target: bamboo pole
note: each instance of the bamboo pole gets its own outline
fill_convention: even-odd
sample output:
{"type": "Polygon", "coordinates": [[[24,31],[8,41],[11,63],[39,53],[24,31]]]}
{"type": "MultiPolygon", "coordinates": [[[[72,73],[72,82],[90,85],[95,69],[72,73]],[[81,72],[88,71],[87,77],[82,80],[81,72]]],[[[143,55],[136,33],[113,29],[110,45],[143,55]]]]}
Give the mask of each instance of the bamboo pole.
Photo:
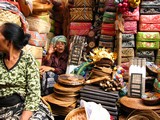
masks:
{"type": "Polygon", "coordinates": [[[117,49],[118,58],[117,59],[117,65],[121,66],[119,65],[121,65],[122,53],[122,34],[124,31],[124,19],[123,19],[121,14],[118,14],[117,17],[117,21],[116,19],[115,23],[116,37],[118,42],[117,49]]]}

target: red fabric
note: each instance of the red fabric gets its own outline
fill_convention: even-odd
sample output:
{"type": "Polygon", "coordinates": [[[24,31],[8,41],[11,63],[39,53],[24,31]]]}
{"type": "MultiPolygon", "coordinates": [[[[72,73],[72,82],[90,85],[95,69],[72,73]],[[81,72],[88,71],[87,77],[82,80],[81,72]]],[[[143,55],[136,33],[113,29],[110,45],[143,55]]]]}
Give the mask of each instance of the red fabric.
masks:
{"type": "Polygon", "coordinates": [[[155,24],[160,24],[160,14],[156,14],[158,15],[141,15],[140,18],[140,22],[143,23],[155,23],[153,24],[157,23],[155,24]]]}
{"type": "Polygon", "coordinates": [[[89,32],[92,24],[89,22],[71,22],[70,25],[70,35],[88,35],[89,32]]]}
{"type": "Polygon", "coordinates": [[[124,20],[135,21],[139,21],[139,7],[137,7],[133,12],[129,11],[124,12],[123,15],[124,20]]]}
{"type": "Polygon", "coordinates": [[[115,25],[113,24],[107,24],[103,23],[102,26],[101,30],[101,34],[106,35],[115,36],[115,25]]]}
{"type": "Polygon", "coordinates": [[[160,32],[160,24],[141,24],[143,23],[139,24],[139,27],[140,31],[154,32],[160,32]]]}
{"type": "Polygon", "coordinates": [[[137,21],[125,21],[124,24],[124,33],[129,34],[136,34],[137,32],[137,21]]]}
{"type": "Polygon", "coordinates": [[[12,4],[15,5],[20,11],[20,8],[19,3],[11,0],[1,0],[3,1],[7,1],[12,4]]]}

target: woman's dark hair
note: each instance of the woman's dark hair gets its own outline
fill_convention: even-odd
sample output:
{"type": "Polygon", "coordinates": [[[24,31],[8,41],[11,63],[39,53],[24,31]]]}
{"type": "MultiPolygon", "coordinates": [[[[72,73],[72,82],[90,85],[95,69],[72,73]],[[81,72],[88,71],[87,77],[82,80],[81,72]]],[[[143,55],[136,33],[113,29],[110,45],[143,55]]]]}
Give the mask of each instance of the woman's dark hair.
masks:
{"type": "Polygon", "coordinates": [[[2,26],[1,33],[5,38],[7,40],[11,41],[16,49],[20,50],[21,49],[26,45],[27,45],[29,40],[31,36],[30,34],[24,33],[23,29],[18,25],[14,23],[4,23],[2,26]]]}

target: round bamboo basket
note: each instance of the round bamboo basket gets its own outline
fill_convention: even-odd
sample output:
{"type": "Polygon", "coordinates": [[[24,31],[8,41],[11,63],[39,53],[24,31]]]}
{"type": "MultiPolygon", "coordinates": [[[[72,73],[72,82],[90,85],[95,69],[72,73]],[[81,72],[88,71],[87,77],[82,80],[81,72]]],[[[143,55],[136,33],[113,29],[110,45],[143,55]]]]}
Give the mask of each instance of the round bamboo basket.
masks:
{"type": "Polygon", "coordinates": [[[160,118],[160,117],[157,113],[152,110],[135,110],[128,115],[126,120],[159,120],[160,118]]]}
{"type": "Polygon", "coordinates": [[[82,107],[83,108],[78,108],[74,109],[68,113],[66,117],[65,116],[65,120],[87,120],[87,118],[86,113],[84,108],[82,107]]]}

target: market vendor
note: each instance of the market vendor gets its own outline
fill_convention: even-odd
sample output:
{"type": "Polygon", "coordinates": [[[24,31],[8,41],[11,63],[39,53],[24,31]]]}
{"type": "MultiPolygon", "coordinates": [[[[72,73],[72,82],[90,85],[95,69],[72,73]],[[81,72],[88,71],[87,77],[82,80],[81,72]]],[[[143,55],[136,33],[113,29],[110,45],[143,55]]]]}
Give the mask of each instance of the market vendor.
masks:
{"type": "Polygon", "coordinates": [[[60,36],[55,36],[51,41],[49,48],[47,52],[47,55],[43,58],[42,65],[40,68],[40,73],[42,77],[41,83],[42,89],[42,95],[46,95],[52,93],[53,91],[53,84],[56,82],[57,78],[58,75],[63,74],[66,72],[67,64],[68,60],[68,56],[67,41],[66,37],[62,35],[58,35],[60,36]],[[47,85],[45,84],[47,81],[47,85]]]}

